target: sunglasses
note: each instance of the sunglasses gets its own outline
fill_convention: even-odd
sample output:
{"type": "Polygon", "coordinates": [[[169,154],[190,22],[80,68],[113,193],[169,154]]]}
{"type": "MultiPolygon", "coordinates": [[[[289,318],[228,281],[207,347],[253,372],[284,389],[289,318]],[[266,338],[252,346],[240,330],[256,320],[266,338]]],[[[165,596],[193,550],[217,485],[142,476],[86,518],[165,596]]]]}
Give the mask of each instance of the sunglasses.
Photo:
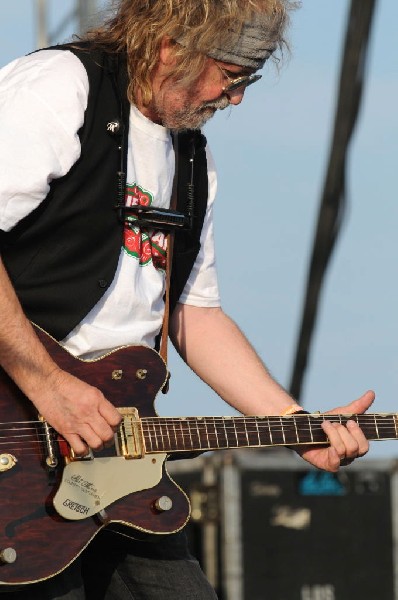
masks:
{"type": "Polygon", "coordinates": [[[223,93],[226,93],[234,91],[240,88],[245,88],[260,80],[263,76],[259,74],[253,74],[240,76],[235,78],[230,77],[224,69],[215,61],[214,61],[217,66],[220,70],[224,78],[228,80],[229,83],[222,89],[223,93]]]}

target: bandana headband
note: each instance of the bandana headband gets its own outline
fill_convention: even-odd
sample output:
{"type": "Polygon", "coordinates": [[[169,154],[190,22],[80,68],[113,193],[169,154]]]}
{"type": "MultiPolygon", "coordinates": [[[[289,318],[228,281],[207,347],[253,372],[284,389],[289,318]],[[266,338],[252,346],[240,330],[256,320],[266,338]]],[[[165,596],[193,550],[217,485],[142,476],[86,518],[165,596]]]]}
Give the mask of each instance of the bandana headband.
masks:
{"type": "MultiPolygon", "coordinates": [[[[277,44],[278,34],[275,30],[275,23],[270,22],[269,16],[261,15],[256,15],[251,21],[244,24],[239,32],[232,30],[229,39],[219,47],[216,42],[215,46],[206,52],[208,56],[222,62],[234,64],[244,67],[252,68],[256,70],[261,69],[272,54],[276,48],[277,44]]],[[[184,39],[184,35],[176,40],[185,47],[184,39]]]]}

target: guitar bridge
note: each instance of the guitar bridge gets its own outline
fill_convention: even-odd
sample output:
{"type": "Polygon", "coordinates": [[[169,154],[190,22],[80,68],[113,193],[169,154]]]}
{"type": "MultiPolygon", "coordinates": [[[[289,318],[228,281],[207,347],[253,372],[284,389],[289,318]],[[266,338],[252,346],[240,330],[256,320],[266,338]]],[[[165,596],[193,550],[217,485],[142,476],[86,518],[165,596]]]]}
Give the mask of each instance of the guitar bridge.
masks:
{"type": "Polygon", "coordinates": [[[119,456],[122,456],[126,459],[131,459],[142,458],[145,454],[145,445],[141,422],[137,408],[125,407],[127,408],[119,408],[119,411],[123,417],[122,421],[115,436],[116,440],[116,445],[119,456]]]}

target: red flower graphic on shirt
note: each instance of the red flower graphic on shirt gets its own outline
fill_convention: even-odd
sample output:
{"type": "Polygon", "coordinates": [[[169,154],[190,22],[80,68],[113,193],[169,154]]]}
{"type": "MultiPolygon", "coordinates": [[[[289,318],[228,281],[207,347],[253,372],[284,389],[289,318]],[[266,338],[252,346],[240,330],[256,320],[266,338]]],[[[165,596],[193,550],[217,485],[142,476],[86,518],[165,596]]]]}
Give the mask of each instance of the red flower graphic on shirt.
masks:
{"type": "MultiPolygon", "coordinates": [[[[135,224],[135,217],[129,216],[125,224],[124,235],[124,250],[131,256],[139,260],[139,264],[143,266],[152,262],[156,269],[165,270],[166,264],[167,239],[163,232],[151,230],[142,229],[135,224]]],[[[134,184],[126,186],[126,206],[150,206],[153,201],[153,195],[134,182],[134,184]]]]}
{"type": "Polygon", "coordinates": [[[140,186],[136,184],[131,185],[127,185],[126,188],[126,198],[125,198],[127,206],[133,206],[137,205],[144,206],[150,206],[153,200],[153,196],[150,192],[145,190],[140,186]]]}

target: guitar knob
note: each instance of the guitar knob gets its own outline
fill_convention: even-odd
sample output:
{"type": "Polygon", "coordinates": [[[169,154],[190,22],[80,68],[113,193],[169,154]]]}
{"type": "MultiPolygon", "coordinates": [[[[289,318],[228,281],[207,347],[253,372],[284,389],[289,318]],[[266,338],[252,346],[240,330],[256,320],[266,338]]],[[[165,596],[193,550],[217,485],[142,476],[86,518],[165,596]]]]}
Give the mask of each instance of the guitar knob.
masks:
{"type": "Polygon", "coordinates": [[[147,369],[141,369],[141,368],[136,371],[136,378],[140,380],[145,380],[148,374],[148,373],[147,369]]]}
{"type": "Polygon", "coordinates": [[[173,504],[171,498],[170,498],[166,496],[161,496],[155,501],[154,505],[156,509],[160,512],[162,512],[169,511],[172,507],[173,504]]]}
{"type": "Polygon", "coordinates": [[[5,548],[4,550],[0,551],[0,563],[10,564],[14,563],[17,557],[17,554],[14,548],[8,547],[10,548],[5,548]]]}

